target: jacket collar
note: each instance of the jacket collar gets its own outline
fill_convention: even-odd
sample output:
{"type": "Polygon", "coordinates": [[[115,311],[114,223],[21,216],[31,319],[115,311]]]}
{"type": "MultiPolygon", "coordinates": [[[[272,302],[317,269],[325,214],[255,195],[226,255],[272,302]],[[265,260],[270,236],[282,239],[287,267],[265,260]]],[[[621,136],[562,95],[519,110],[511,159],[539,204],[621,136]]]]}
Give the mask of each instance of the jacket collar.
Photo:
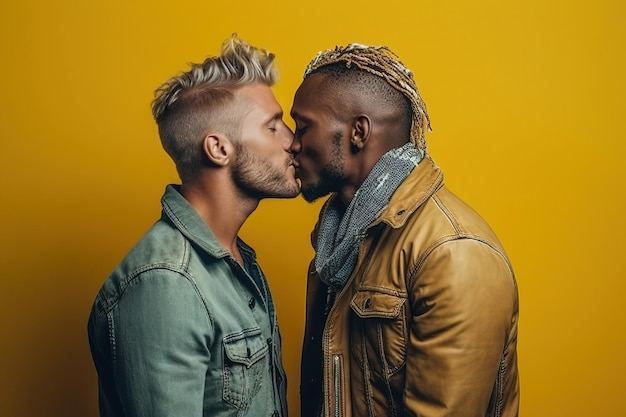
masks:
{"type": "MultiPolygon", "coordinates": [[[[186,199],[179,192],[181,186],[170,184],[166,188],[161,200],[162,208],[162,218],[166,218],[170,222],[190,241],[195,245],[201,248],[210,255],[216,258],[222,258],[230,256],[230,252],[222,246],[208,226],[202,219],[186,199]]],[[[250,253],[255,258],[255,254],[251,247],[238,238],[238,242],[240,249],[250,253]]]]}
{"type": "Polygon", "coordinates": [[[443,185],[443,173],[439,167],[433,162],[428,154],[425,157],[398,188],[392,196],[387,208],[383,211],[379,218],[374,224],[382,222],[389,224],[391,227],[396,228],[403,226],[409,216],[414,212],[443,185]]]}

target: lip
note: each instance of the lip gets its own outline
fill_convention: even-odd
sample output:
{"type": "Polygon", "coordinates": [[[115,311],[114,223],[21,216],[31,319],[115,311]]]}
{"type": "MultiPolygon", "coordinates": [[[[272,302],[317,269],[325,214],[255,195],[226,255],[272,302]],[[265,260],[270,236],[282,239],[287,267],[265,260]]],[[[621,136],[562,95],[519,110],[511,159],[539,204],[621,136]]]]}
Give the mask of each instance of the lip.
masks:
{"type": "Polygon", "coordinates": [[[300,171],[300,165],[297,161],[293,160],[290,164],[294,169],[294,173],[296,178],[299,179],[300,177],[299,173],[300,171]]]}

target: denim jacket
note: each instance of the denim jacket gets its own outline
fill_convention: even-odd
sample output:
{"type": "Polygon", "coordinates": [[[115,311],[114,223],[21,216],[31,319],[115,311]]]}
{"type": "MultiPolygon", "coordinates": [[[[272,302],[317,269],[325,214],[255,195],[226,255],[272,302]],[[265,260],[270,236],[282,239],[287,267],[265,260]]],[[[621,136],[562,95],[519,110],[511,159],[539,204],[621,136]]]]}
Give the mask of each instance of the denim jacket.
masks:
{"type": "Polygon", "coordinates": [[[169,185],[162,198],[163,216],[136,245],[103,284],[95,299],[88,324],[89,342],[99,381],[99,404],[101,417],[222,416],[286,416],[286,379],[282,364],[280,338],[273,301],[265,278],[256,261],[254,251],[239,239],[238,244],[246,266],[245,270],[218,242],[206,224],[173,185],[169,185]]]}

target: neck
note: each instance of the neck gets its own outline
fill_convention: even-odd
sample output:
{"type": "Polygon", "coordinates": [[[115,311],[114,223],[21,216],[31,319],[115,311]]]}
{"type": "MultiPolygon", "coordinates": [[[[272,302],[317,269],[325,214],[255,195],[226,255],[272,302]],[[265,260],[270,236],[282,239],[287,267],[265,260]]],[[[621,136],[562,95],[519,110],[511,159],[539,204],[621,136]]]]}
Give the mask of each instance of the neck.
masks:
{"type": "Polygon", "coordinates": [[[356,193],[370,173],[372,169],[384,154],[391,149],[387,147],[383,148],[379,144],[383,141],[373,141],[356,153],[352,154],[350,159],[345,166],[351,167],[346,172],[348,180],[338,193],[346,206],[350,204],[356,193]]]}
{"type": "Polygon", "coordinates": [[[243,224],[258,205],[259,200],[244,196],[240,192],[231,181],[223,181],[213,179],[204,181],[186,182],[181,187],[181,194],[185,197],[211,230],[220,244],[230,252],[235,259],[242,263],[242,259],[237,244],[238,233],[243,224]]]}
{"type": "Polygon", "coordinates": [[[374,167],[386,153],[392,150],[406,145],[409,141],[401,140],[393,141],[389,140],[385,142],[381,140],[376,140],[372,142],[379,145],[375,146],[369,145],[365,147],[357,153],[353,155],[353,159],[351,165],[352,169],[349,175],[348,180],[338,193],[343,203],[348,206],[363,183],[370,174],[374,167]]]}

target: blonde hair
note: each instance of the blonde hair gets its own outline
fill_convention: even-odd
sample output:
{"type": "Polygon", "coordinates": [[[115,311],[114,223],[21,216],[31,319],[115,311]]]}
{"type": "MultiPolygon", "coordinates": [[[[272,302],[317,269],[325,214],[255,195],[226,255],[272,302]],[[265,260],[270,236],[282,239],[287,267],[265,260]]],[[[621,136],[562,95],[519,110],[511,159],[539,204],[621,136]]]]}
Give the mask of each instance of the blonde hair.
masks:
{"type": "Polygon", "coordinates": [[[369,46],[356,43],[352,43],[345,46],[338,46],[333,49],[320,51],[307,67],[304,74],[304,79],[324,67],[340,63],[344,64],[346,68],[350,68],[354,65],[359,69],[383,79],[396,90],[403,94],[409,100],[411,107],[411,121],[410,136],[411,140],[419,149],[426,151],[426,141],[425,136],[427,131],[431,130],[430,120],[424,102],[419,93],[411,72],[387,46],[369,46]]]}
{"type": "Polygon", "coordinates": [[[202,163],[203,157],[201,140],[209,129],[216,129],[235,138],[240,130],[240,112],[233,108],[234,96],[233,92],[239,87],[260,82],[272,87],[278,79],[278,73],[274,63],[275,55],[263,49],[254,47],[234,34],[222,44],[220,55],[206,58],[202,63],[190,63],[190,70],[172,77],[155,90],[152,106],[152,114],[159,128],[159,134],[163,146],[174,162],[183,181],[191,177],[202,163]]]}

